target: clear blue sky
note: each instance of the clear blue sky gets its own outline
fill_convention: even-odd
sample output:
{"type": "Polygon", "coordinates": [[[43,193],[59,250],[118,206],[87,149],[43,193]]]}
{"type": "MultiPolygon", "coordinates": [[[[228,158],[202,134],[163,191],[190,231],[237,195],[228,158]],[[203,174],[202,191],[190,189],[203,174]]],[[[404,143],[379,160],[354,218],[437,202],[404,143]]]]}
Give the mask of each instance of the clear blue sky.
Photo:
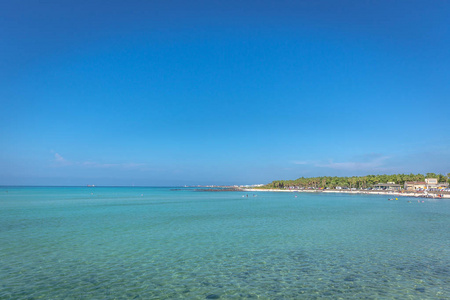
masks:
{"type": "Polygon", "coordinates": [[[7,1],[0,2],[0,185],[133,185],[246,184],[266,183],[273,180],[326,175],[344,176],[392,173],[450,173],[450,1],[127,1],[7,1]]]}

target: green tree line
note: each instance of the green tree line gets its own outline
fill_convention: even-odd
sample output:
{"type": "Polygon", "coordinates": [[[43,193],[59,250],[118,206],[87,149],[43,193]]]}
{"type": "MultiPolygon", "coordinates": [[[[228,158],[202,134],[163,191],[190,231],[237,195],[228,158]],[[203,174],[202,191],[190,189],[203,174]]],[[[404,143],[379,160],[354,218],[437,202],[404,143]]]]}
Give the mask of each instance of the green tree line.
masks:
{"type": "Polygon", "coordinates": [[[369,175],[363,176],[341,177],[332,177],[328,176],[316,177],[311,177],[307,178],[303,177],[293,180],[276,180],[262,187],[267,189],[271,188],[280,189],[291,187],[301,187],[306,188],[310,187],[317,188],[330,188],[343,187],[363,189],[364,188],[369,188],[376,184],[381,183],[394,182],[401,185],[408,181],[423,181],[427,178],[437,178],[439,183],[449,182],[450,178],[450,172],[446,175],[431,173],[424,174],[404,174],[382,175],[369,175]]]}

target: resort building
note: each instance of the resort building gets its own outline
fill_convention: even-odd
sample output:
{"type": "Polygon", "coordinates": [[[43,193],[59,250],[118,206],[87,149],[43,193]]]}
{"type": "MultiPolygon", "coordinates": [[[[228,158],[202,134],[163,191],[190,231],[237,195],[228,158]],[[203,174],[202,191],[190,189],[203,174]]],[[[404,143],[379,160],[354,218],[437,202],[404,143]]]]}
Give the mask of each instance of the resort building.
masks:
{"type": "Polygon", "coordinates": [[[380,183],[376,184],[373,186],[375,189],[388,190],[401,190],[401,186],[402,185],[396,184],[393,182],[389,182],[387,183],[380,183]]]}
{"type": "Polygon", "coordinates": [[[416,181],[412,182],[405,182],[404,187],[405,190],[412,191],[418,190],[433,189],[443,189],[448,187],[448,183],[439,183],[437,179],[435,178],[428,178],[423,182],[416,181]]]}
{"type": "Polygon", "coordinates": [[[405,182],[404,185],[404,189],[408,191],[410,191],[421,190],[426,189],[426,182],[418,181],[414,181],[410,182],[405,182]]]}
{"type": "Polygon", "coordinates": [[[426,184],[426,188],[429,189],[441,189],[446,188],[448,187],[448,183],[439,183],[437,179],[435,178],[429,178],[425,179],[426,184]]]}
{"type": "Polygon", "coordinates": [[[425,181],[427,188],[436,188],[438,184],[438,180],[435,178],[429,178],[425,179],[425,181]]]}

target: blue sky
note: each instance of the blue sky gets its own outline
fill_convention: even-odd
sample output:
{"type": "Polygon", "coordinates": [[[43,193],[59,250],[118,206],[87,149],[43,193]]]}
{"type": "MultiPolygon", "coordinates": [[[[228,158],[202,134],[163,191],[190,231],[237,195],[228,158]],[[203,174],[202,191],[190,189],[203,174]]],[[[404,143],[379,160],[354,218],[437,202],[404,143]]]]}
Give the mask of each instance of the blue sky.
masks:
{"type": "Polygon", "coordinates": [[[1,1],[0,13],[0,185],[132,185],[257,184],[279,179],[293,179],[303,176],[345,176],[393,173],[450,173],[450,141],[448,133],[450,104],[450,1],[45,1],[1,1]]]}

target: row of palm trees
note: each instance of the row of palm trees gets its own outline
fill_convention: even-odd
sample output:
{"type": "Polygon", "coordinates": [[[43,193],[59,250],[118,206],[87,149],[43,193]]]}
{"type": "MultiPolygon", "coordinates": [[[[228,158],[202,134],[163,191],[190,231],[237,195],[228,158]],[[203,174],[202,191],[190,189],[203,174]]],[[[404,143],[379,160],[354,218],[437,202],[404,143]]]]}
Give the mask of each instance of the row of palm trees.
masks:
{"type": "Polygon", "coordinates": [[[312,177],[308,178],[302,177],[295,180],[276,180],[262,187],[265,188],[276,188],[280,189],[292,187],[313,188],[332,188],[341,187],[356,188],[360,189],[369,188],[378,183],[394,182],[401,185],[408,181],[423,181],[427,178],[437,178],[439,182],[448,182],[450,177],[450,172],[446,175],[431,173],[427,173],[425,174],[403,174],[381,175],[351,176],[353,177],[331,177],[327,176],[319,177],[312,177]]]}

